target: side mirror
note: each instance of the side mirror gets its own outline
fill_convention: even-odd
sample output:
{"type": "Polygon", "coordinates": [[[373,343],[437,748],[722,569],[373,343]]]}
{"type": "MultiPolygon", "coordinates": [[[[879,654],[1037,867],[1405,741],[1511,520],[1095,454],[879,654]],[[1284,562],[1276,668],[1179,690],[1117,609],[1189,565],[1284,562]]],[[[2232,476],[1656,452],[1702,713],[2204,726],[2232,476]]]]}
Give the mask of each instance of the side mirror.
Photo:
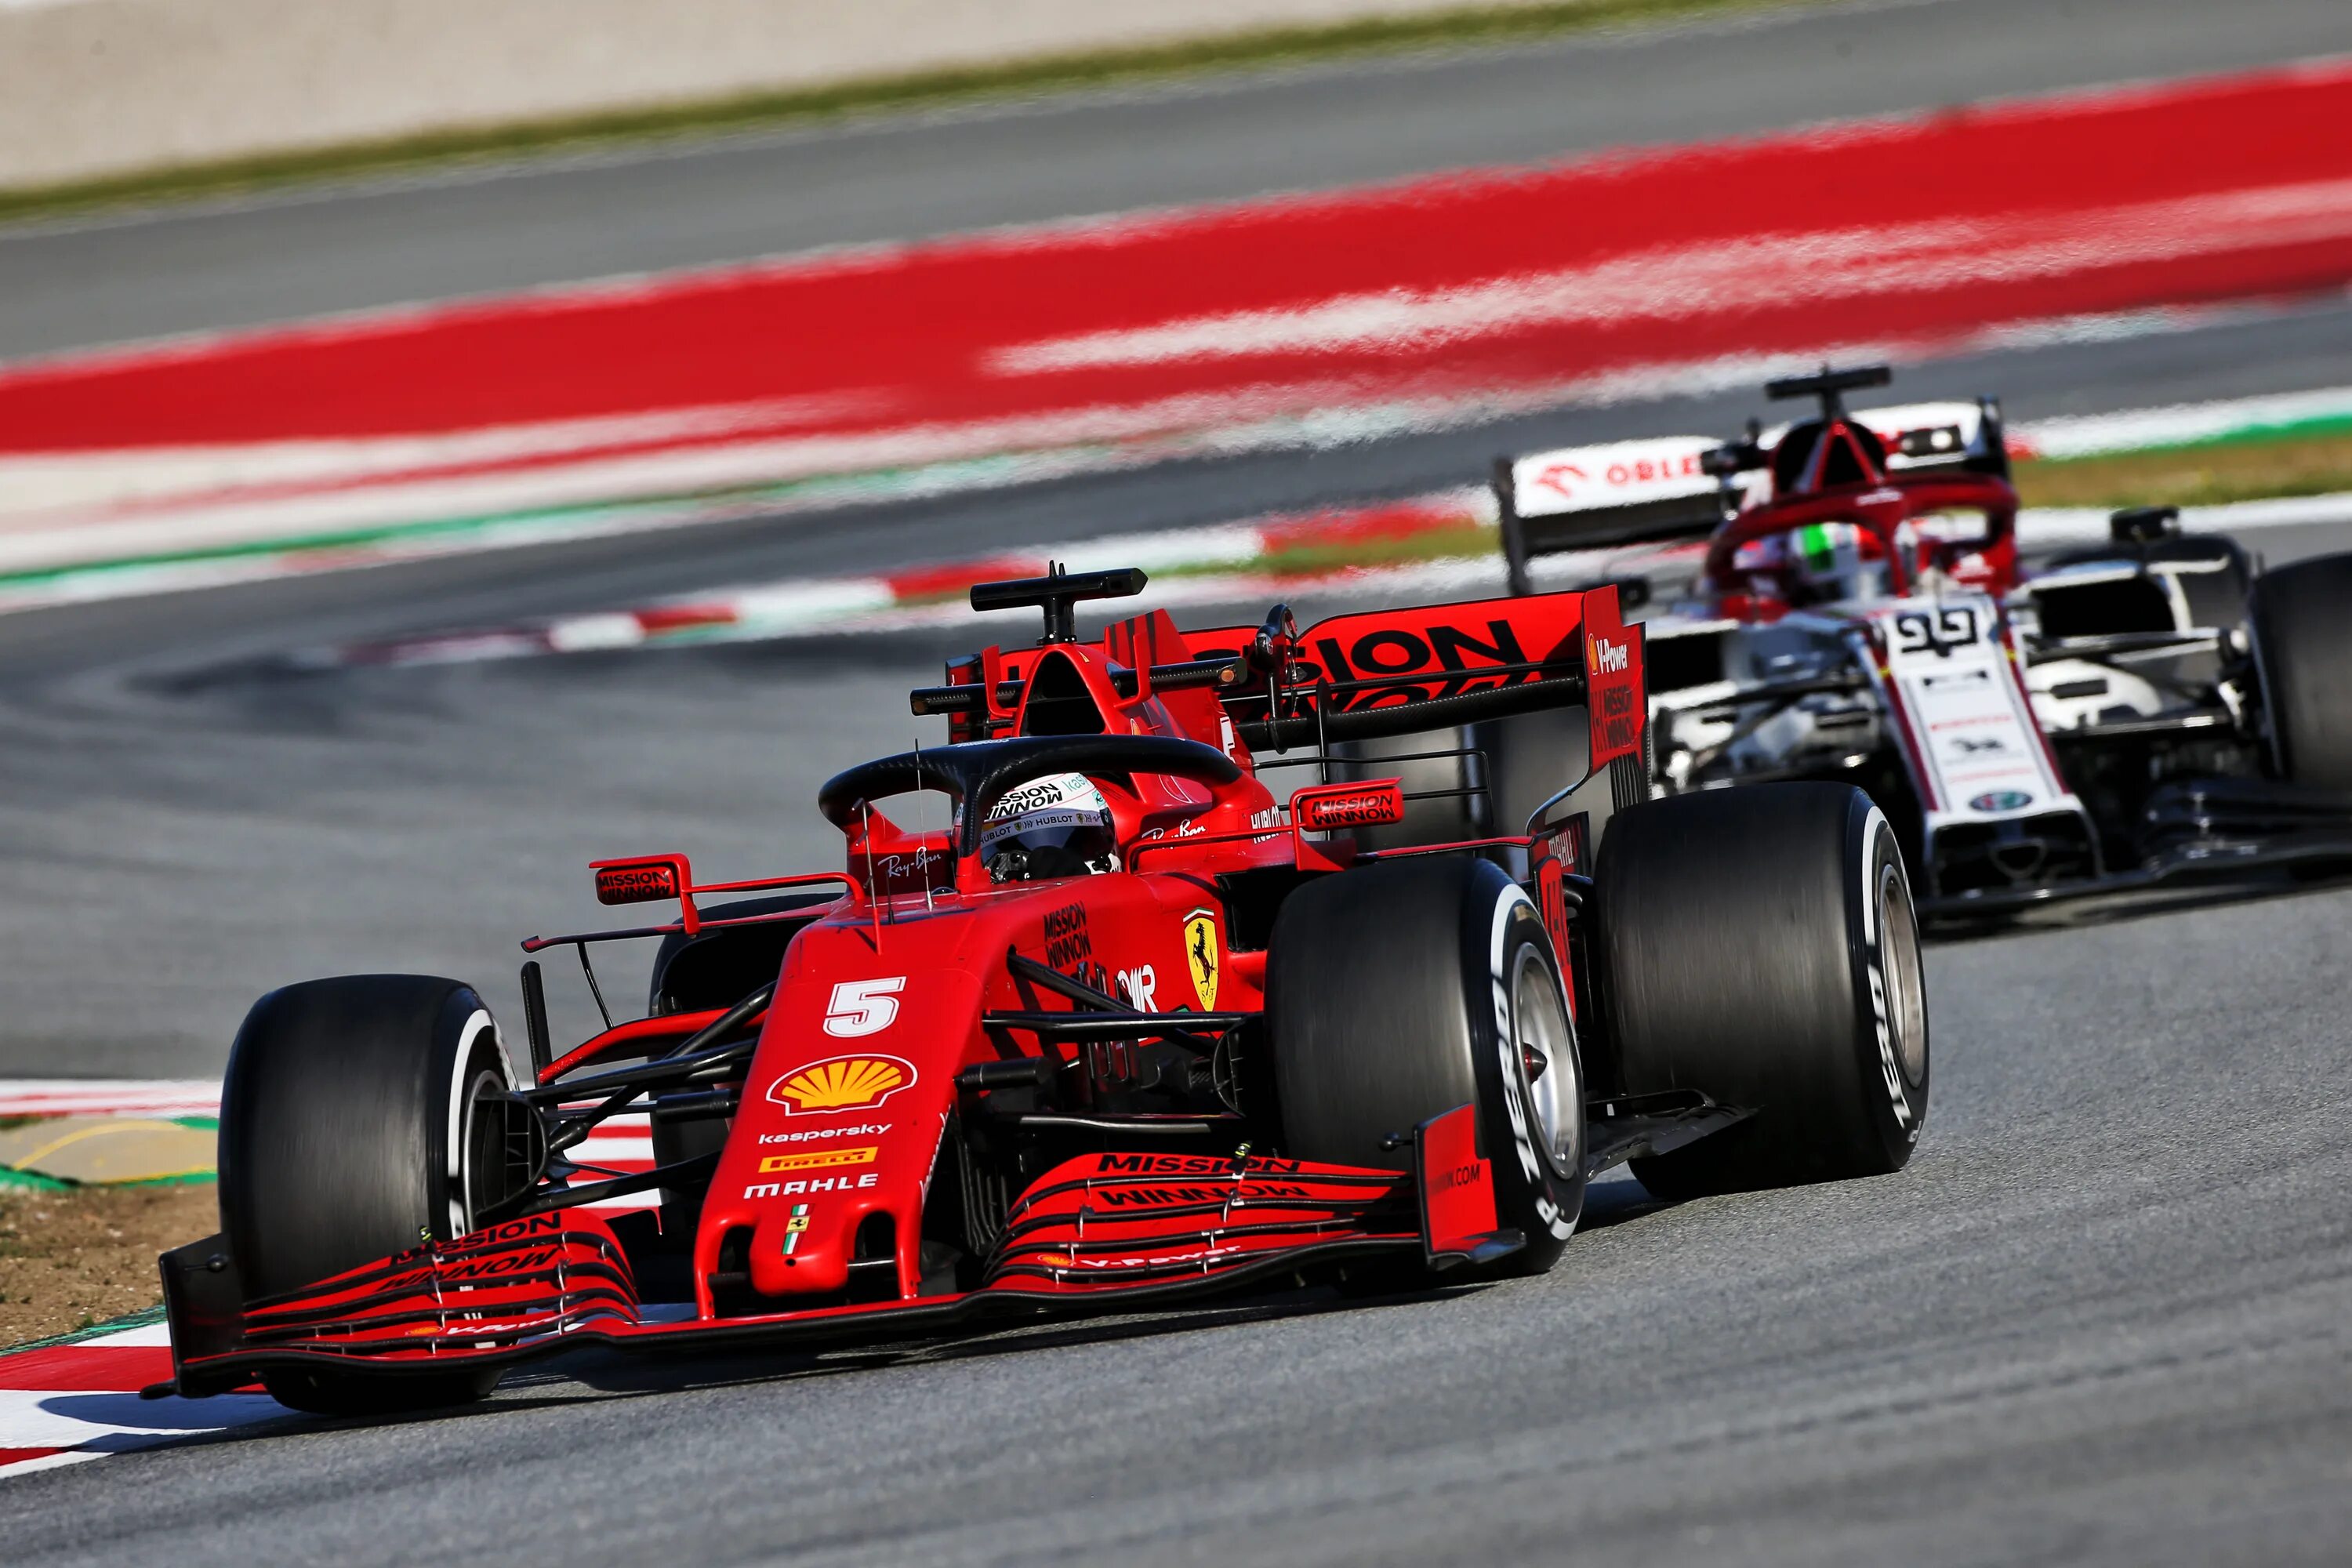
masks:
{"type": "Polygon", "coordinates": [[[1364,826],[1393,825],[1404,819],[1404,801],[1400,779],[1389,779],[1358,783],[1309,786],[1296,791],[1289,801],[1293,825],[1301,831],[1335,831],[1364,826]]]}
{"type": "Polygon", "coordinates": [[[607,906],[677,899],[692,884],[684,856],[667,856],[596,863],[593,868],[598,901],[607,906]]]}

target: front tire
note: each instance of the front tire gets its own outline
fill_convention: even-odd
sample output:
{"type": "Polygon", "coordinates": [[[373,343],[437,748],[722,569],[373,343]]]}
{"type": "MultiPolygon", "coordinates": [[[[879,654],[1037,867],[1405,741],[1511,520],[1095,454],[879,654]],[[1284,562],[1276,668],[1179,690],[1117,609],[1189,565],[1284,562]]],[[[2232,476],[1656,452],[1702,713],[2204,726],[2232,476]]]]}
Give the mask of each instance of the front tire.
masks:
{"type": "Polygon", "coordinates": [[[1381,1147],[1427,1120],[1467,1103],[1476,1105],[1480,1154],[1492,1164],[1499,1226],[1522,1231],[1527,1244],[1499,1271],[1538,1273],[1558,1258],[1581,1212],[1584,1186],[1583,1075],[1558,959],[1528,896],[1490,861],[1435,856],[1363,867],[1307,884],[1285,900],[1270,940],[1268,1011],[1282,1121],[1293,1157],[1374,1168],[1406,1170],[1412,1146],[1381,1147]]]}
{"type": "Polygon", "coordinates": [[[1928,1033],[1916,918],[1895,831],[1864,793],[1840,784],[1775,784],[1675,796],[1638,805],[1619,816],[1602,847],[1596,882],[1596,955],[1628,1094],[1693,1089],[1753,1115],[1677,1152],[1633,1162],[1633,1174],[1655,1195],[1671,1198],[1891,1173],[1906,1163],[1925,1121],[1929,1081],[1928,1033]]]}
{"type": "Polygon", "coordinates": [[[2273,763],[2279,776],[2299,784],[2335,790],[2352,790],[2352,554],[2338,554],[2294,563],[2258,576],[2251,600],[2251,619],[2269,728],[2273,763]]]}
{"type": "MultiPolygon", "coordinates": [[[[515,1081],[494,1021],[476,992],[456,981],[408,975],[360,975],[302,983],[266,994],[249,1012],[234,1046],[223,1089],[217,1174],[223,1228],[249,1302],[282,1295],[431,1239],[447,1239],[474,1229],[474,1215],[501,1196],[503,1129],[494,1107],[515,1081]]],[[[466,1402],[488,1394],[496,1373],[360,1376],[328,1371],[273,1371],[263,1380],[280,1404],[322,1414],[366,1414],[466,1402]]]]}

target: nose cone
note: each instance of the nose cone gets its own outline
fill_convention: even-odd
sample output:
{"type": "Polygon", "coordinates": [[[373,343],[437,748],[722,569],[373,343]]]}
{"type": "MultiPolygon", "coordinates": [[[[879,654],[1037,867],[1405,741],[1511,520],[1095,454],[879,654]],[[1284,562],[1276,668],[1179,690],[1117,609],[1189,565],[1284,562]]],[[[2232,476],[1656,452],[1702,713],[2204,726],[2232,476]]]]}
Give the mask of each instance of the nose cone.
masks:
{"type": "Polygon", "coordinates": [[[839,1290],[846,1284],[861,1226],[873,1213],[894,1212],[894,1199],[909,1195],[885,1189],[883,1174],[890,1167],[885,1125],[860,1123],[825,1129],[852,1136],[824,1139],[814,1146],[755,1143],[748,1152],[749,1179],[706,1204],[704,1247],[712,1248],[723,1235],[751,1233],[742,1260],[753,1290],[784,1310],[798,1299],[839,1290]],[[872,1142],[853,1140],[861,1133],[876,1138],[872,1142]]]}
{"type": "MultiPolygon", "coordinates": [[[[988,922],[912,920],[891,926],[880,952],[866,922],[821,922],[796,937],[699,1216],[696,1253],[706,1300],[717,1307],[713,1275],[744,1279],[752,1300],[727,1292],[730,1311],[783,1311],[831,1304],[856,1276],[866,1296],[901,1294],[915,1288],[926,1184],[954,1102],[956,1067],[975,1040],[982,981],[959,952],[967,929],[988,922]]],[[[993,952],[1003,952],[1016,910],[989,928],[993,952]]]]}
{"type": "Polygon", "coordinates": [[[866,1206],[797,1199],[769,1205],[755,1226],[750,1258],[752,1287],[762,1295],[777,1297],[838,1290],[845,1287],[857,1226],[868,1210],[866,1206]]]}

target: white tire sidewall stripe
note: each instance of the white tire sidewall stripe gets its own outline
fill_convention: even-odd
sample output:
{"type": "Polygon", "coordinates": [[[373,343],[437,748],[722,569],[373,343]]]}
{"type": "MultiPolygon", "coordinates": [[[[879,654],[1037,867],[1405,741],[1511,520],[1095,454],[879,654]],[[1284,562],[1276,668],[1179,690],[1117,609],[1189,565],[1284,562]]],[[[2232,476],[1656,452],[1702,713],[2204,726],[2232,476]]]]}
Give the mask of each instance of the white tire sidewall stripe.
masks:
{"type": "MultiPolygon", "coordinates": [[[[1916,1140],[1919,1120],[1904,1079],[1894,1039],[1892,1012],[1894,1005],[1884,947],[1886,933],[1879,930],[1880,851],[1881,841],[1892,838],[1891,824],[1874,803],[1870,805],[1860,828],[1860,904],[1865,1000],[1875,1037],[1878,1085],[1886,1096],[1887,1109],[1906,1140],[1916,1140]]],[[[1906,877],[1898,851],[1892,863],[1895,876],[1906,877]]]]}
{"type": "Polygon", "coordinates": [[[1513,918],[1521,907],[1535,915],[1535,905],[1524,889],[1513,884],[1497,899],[1491,923],[1488,957],[1490,984],[1503,1094],[1521,1177],[1535,1195],[1537,1214],[1553,1237],[1563,1240],[1573,1235],[1580,1215],[1567,1214],[1551,1195],[1548,1160],[1529,1132],[1534,1114],[1522,1081],[1523,1067],[1517,1059],[1509,976],[1504,972],[1508,932],[1513,918]]]}
{"type": "Polygon", "coordinates": [[[511,1064],[494,1021],[486,1008],[477,1007],[463,1026],[455,1052],[450,1089],[447,1098],[447,1140],[445,1157],[451,1235],[463,1235],[469,1226],[470,1215],[467,1213],[464,1178],[465,1143],[464,1116],[468,1099],[467,1090],[478,1042],[485,1030],[488,1031],[503,1082],[510,1088],[514,1081],[511,1064]]]}

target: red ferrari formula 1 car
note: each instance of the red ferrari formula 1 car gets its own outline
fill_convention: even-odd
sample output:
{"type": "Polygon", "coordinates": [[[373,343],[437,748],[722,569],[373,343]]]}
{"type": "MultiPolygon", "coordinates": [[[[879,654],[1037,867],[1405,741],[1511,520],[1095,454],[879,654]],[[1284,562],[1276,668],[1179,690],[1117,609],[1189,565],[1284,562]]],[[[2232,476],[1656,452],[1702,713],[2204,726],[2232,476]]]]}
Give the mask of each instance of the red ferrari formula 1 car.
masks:
{"type": "Polygon", "coordinates": [[[650,1349],[938,1335],[1026,1314],[1133,1311],[1255,1284],[1475,1279],[1548,1268],[1575,1230],[1589,1177],[1626,1159],[1653,1190],[1674,1195],[1895,1171],[1909,1158],[1927,1109],[1927,1032],[1910,895],[1892,829],[1859,790],[1821,784],[1647,801],[1643,641],[1610,589],[1391,611],[1185,633],[1156,611],[1076,640],[1074,605],[1142,589],[1132,570],[981,586],[975,606],[1041,606],[1044,640],[951,662],[949,684],[913,693],[915,711],[948,718],[951,742],[849,768],[816,803],[846,842],[840,869],[710,886],[675,854],[598,863],[602,900],[675,904],[659,924],[527,941],[526,950],[655,942],[650,1010],[558,1055],[536,960],[524,965],[526,1075],[477,993],[455,980],[369,974],[295,984],[258,1001],[235,1042],[220,1121],[221,1233],[163,1256],[176,1393],[196,1396],[258,1383],[290,1406],[339,1413],[478,1398],[516,1361],[585,1343],[650,1349]],[[1588,760],[1509,831],[1475,841],[1368,849],[1359,835],[1399,823],[1411,803],[1360,749],[1381,738],[1555,709],[1580,710],[1588,760]],[[656,1168],[601,1173],[572,1157],[600,1120],[649,1108],[656,1168]],[[901,798],[943,796],[949,826],[919,832],[901,798]],[[616,1214],[587,1205],[653,1191],[659,1206],[616,1214]]]}

